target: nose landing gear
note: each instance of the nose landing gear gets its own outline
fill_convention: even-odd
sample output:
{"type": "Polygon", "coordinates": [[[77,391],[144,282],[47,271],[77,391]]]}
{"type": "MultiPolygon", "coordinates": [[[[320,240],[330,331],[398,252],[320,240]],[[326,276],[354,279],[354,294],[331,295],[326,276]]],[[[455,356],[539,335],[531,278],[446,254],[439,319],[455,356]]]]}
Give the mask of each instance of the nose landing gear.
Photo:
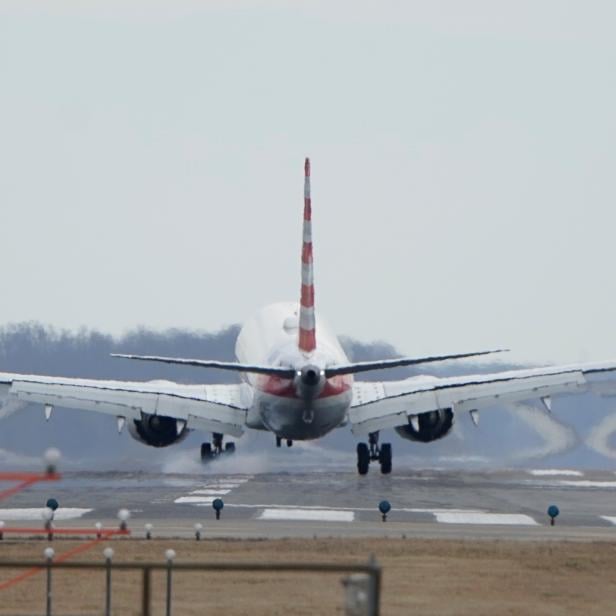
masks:
{"type": "Polygon", "coordinates": [[[233,442],[224,443],[224,448],[223,445],[223,434],[219,433],[213,433],[212,438],[212,442],[206,442],[201,444],[201,462],[208,462],[223,454],[228,455],[235,453],[235,443],[233,442]]]}
{"type": "Polygon", "coordinates": [[[357,467],[359,475],[367,475],[371,461],[378,461],[380,465],[382,474],[387,474],[391,473],[392,467],[392,449],[390,443],[384,443],[379,446],[379,431],[369,433],[369,443],[358,443],[357,448],[357,467]]]}

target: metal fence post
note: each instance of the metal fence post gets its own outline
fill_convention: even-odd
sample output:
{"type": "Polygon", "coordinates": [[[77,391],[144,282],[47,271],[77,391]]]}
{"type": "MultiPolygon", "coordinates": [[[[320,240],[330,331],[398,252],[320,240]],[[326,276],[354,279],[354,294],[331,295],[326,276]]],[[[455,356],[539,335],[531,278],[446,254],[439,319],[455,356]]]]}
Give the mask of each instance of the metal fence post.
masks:
{"type": "Polygon", "coordinates": [[[151,616],[151,603],[150,599],[151,589],[151,570],[149,566],[144,566],[143,571],[142,599],[142,616],[151,616]]]}
{"type": "Polygon", "coordinates": [[[379,616],[380,610],[380,597],[381,575],[381,569],[376,560],[374,554],[371,554],[369,560],[369,565],[372,569],[371,576],[371,591],[370,595],[371,613],[372,616],[379,616]]]}
{"type": "Polygon", "coordinates": [[[106,582],[105,605],[105,616],[111,616],[111,576],[112,560],[114,552],[111,547],[106,547],[103,552],[106,562],[106,582]]]}
{"type": "Polygon", "coordinates": [[[165,556],[167,563],[167,581],[166,608],[166,616],[171,616],[171,608],[172,586],[172,569],[173,561],[176,556],[175,550],[170,549],[165,552],[165,556]]]}
{"type": "Polygon", "coordinates": [[[44,550],[44,555],[46,560],[47,566],[47,575],[46,604],[46,616],[52,616],[52,566],[54,555],[55,554],[53,548],[49,547],[44,550]]]}

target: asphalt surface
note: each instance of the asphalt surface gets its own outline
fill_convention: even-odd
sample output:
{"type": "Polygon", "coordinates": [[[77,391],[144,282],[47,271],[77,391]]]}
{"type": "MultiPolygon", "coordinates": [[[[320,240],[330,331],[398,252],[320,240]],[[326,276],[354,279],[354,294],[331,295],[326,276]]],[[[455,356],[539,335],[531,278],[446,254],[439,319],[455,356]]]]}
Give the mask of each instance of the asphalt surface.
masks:
{"type": "Polygon", "coordinates": [[[333,536],[358,537],[362,536],[478,538],[609,540],[616,539],[616,473],[607,471],[580,471],[553,469],[540,474],[532,470],[508,470],[488,472],[439,470],[400,471],[386,477],[374,472],[364,477],[349,473],[332,472],[243,474],[201,474],[179,475],[120,472],[66,473],[59,482],[38,484],[0,503],[0,518],[7,526],[42,526],[41,510],[49,497],[55,498],[60,504],[55,524],[59,527],[93,528],[98,520],[106,527],[117,527],[117,512],[121,507],[131,511],[130,527],[134,536],[143,537],[145,523],[152,523],[155,536],[192,536],[195,522],[203,524],[203,537],[255,538],[333,536]],[[549,505],[557,505],[560,510],[555,526],[551,526],[546,512],[549,505]],[[382,500],[387,500],[392,508],[385,523],[377,507],[382,500]],[[216,497],[224,501],[221,519],[216,521],[212,503],[216,497]]]}

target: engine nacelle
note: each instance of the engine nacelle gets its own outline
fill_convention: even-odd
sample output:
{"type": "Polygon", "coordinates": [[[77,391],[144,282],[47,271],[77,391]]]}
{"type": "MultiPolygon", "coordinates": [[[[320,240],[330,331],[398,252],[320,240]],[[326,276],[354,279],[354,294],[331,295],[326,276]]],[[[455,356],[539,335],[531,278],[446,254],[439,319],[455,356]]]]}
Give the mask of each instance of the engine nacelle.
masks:
{"type": "Polygon", "coordinates": [[[437,410],[423,413],[417,415],[419,426],[418,430],[410,423],[405,425],[396,427],[395,430],[401,437],[408,440],[427,443],[440,439],[447,435],[452,430],[454,413],[451,408],[445,408],[437,410]]]}
{"type": "Polygon", "coordinates": [[[128,423],[129,432],[133,438],[147,445],[155,447],[165,447],[174,444],[183,440],[189,432],[183,424],[174,418],[158,415],[142,414],[142,418],[128,423]]]}

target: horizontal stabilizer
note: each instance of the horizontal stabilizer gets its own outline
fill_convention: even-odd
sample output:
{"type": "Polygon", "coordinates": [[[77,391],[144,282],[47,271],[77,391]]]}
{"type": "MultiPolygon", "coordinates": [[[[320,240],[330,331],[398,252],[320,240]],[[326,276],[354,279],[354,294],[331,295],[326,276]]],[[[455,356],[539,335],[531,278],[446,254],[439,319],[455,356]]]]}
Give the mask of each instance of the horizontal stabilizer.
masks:
{"type": "Polygon", "coordinates": [[[420,358],[400,358],[374,361],[360,362],[335,366],[326,369],[325,374],[327,378],[340,375],[349,374],[355,374],[368,371],[423,364],[439,362],[450,360],[461,359],[499,353],[508,351],[506,349],[499,349],[495,350],[438,356],[431,356],[420,358]]]}
{"type": "Polygon", "coordinates": [[[209,360],[189,359],[154,356],[147,356],[124,354],[111,354],[112,357],[171,364],[211,368],[240,372],[244,372],[277,376],[283,378],[292,379],[297,372],[291,368],[267,366],[243,364],[232,362],[224,362],[209,360]]]}

